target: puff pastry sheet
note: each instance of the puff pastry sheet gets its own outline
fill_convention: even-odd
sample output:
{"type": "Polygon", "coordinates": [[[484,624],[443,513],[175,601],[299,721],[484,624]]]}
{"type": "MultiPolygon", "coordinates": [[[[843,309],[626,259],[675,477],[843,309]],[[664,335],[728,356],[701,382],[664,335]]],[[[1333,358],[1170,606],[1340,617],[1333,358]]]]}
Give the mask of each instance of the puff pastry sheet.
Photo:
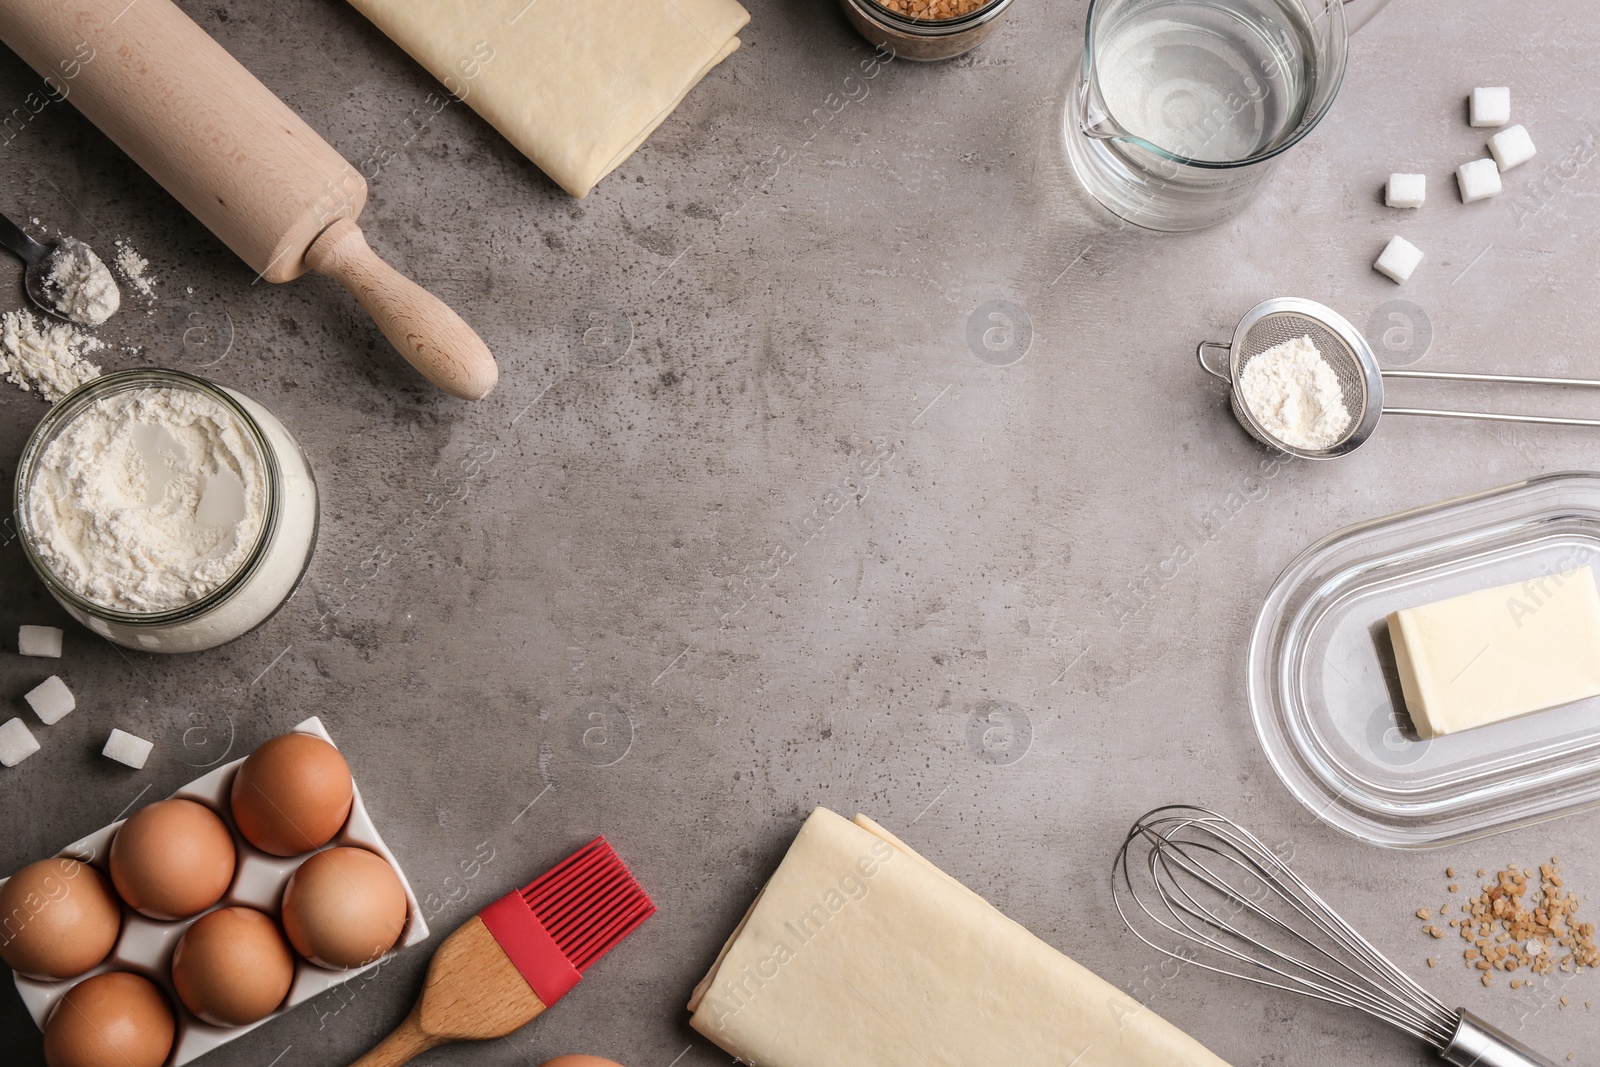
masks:
{"type": "Polygon", "coordinates": [[[692,1026],[739,1060],[762,1067],[1179,1067],[1227,1067],[1198,1042],[1019,926],[861,814],[851,821],[820,808],[807,819],[788,853],[691,999],[692,1026]]]}
{"type": "Polygon", "coordinates": [[[748,12],[732,0],[349,0],[362,13],[492,125],[566,191],[580,198],[635,150],[709,70],[738,47],[737,33],[749,20],[748,12]]]}

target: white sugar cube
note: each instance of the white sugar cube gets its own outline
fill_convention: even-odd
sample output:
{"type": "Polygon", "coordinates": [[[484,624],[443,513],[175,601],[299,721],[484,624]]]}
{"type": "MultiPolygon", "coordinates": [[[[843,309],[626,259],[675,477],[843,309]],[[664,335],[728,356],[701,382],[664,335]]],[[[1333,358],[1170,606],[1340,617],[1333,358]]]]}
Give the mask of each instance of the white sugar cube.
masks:
{"type": "Polygon", "coordinates": [[[142,769],[153,747],[154,743],[114,727],[103,749],[101,754],[134,769],[142,769]]]}
{"type": "Polygon", "coordinates": [[[62,651],[63,631],[59,628],[47,626],[21,625],[18,634],[18,652],[23,655],[39,657],[60,658],[62,651]]]}
{"type": "Polygon", "coordinates": [[[1461,196],[1464,203],[1470,203],[1497,195],[1502,191],[1499,167],[1493,159],[1485,158],[1471,161],[1458,167],[1457,175],[1461,196]]]}
{"type": "Polygon", "coordinates": [[[1404,238],[1396,235],[1390,241],[1374,265],[1375,269],[1398,283],[1406,281],[1423,258],[1424,253],[1404,238]]]}
{"type": "Polygon", "coordinates": [[[20,718],[14,717],[0,725],[0,766],[9,767],[15,766],[39,750],[41,746],[20,718]]]}
{"type": "Polygon", "coordinates": [[[1479,87],[1473,89],[1470,98],[1470,126],[1475,127],[1494,127],[1503,126],[1510,119],[1510,89],[1506,87],[1479,87]]]}
{"type": "Polygon", "coordinates": [[[1504,172],[1530,160],[1536,155],[1536,149],[1530,136],[1523,125],[1519,124],[1504,129],[1491,137],[1488,147],[1500,171],[1504,172]]]}
{"type": "Polygon", "coordinates": [[[75,697],[59,677],[53,675],[24,695],[25,699],[41,721],[47,725],[53,725],[75,709],[75,697]]]}
{"type": "Polygon", "coordinates": [[[1389,178],[1386,188],[1386,205],[1393,208],[1420,208],[1425,200],[1426,178],[1424,174],[1392,173],[1389,178]]]}

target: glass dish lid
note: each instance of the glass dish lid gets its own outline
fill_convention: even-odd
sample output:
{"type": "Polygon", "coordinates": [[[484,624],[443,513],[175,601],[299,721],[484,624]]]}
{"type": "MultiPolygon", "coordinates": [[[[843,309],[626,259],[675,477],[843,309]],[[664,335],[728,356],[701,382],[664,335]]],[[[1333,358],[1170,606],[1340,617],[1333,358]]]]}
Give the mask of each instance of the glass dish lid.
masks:
{"type": "Polygon", "coordinates": [[[1254,725],[1268,759],[1291,792],[1321,820],[1360,839],[1391,848],[1427,848],[1460,842],[1600,806],[1600,696],[1465,732],[1422,740],[1412,731],[1401,694],[1385,618],[1393,611],[1499,585],[1536,581],[1600,563],[1600,473],[1566,471],[1351,526],[1306,549],[1278,578],[1258,615],[1248,657],[1248,695],[1254,725]]]}

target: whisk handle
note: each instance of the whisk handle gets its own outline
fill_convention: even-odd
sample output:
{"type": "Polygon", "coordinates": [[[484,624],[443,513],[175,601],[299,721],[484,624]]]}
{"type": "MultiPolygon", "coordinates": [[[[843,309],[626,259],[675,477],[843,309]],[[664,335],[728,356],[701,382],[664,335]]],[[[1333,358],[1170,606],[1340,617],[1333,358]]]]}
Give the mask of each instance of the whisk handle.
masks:
{"type": "Polygon", "coordinates": [[[1458,1009],[1458,1023],[1450,1043],[1439,1053],[1444,1061],[1457,1067],[1558,1067],[1553,1061],[1544,1057],[1467,1011],[1458,1009]]]}

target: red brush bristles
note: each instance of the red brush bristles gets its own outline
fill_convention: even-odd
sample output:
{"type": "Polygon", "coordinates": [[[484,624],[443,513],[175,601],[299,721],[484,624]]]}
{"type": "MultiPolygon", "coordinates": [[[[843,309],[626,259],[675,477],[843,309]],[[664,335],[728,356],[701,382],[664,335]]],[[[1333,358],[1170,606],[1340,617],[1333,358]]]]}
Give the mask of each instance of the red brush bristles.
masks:
{"type": "Polygon", "coordinates": [[[656,911],[655,906],[603,835],[522,889],[520,895],[571,964],[581,974],[656,911]]]}

